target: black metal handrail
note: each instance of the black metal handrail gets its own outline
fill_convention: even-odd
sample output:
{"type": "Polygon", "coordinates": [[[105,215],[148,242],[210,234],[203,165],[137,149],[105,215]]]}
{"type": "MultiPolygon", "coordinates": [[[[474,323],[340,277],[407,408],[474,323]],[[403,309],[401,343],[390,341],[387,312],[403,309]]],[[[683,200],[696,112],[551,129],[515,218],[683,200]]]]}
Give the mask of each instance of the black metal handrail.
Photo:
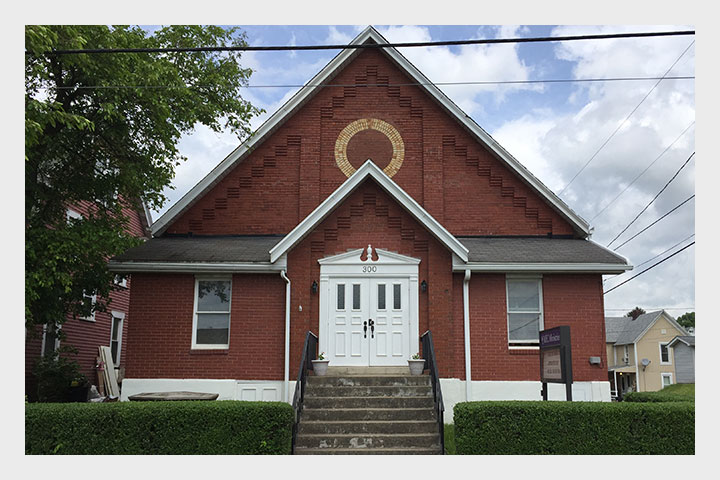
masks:
{"type": "Polygon", "coordinates": [[[317,350],[318,337],[310,331],[308,331],[305,338],[295,390],[292,405],[295,413],[292,434],[292,452],[295,453],[295,448],[298,425],[303,407],[307,375],[308,370],[313,370],[312,360],[316,358],[317,350]]]}
{"type": "Polygon", "coordinates": [[[441,450],[442,454],[445,454],[444,440],[444,406],[441,389],[440,380],[438,372],[431,331],[427,330],[420,338],[422,347],[422,356],[425,361],[425,368],[429,370],[433,391],[436,417],[438,422],[440,434],[441,450]]]}

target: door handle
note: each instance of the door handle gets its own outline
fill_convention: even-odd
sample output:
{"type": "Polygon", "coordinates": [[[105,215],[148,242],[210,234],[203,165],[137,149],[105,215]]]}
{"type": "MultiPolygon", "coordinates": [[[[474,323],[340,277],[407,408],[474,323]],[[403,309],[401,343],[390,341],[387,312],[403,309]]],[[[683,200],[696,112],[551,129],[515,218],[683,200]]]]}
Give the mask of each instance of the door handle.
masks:
{"type": "Polygon", "coordinates": [[[366,320],[363,324],[364,336],[364,338],[367,338],[367,322],[366,320]]]}
{"type": "Polygon", "coordinates": [[[371,338],[374,338],[374,321],[371,319],[369,319],[369,324],[371,328],[371,338]]]}

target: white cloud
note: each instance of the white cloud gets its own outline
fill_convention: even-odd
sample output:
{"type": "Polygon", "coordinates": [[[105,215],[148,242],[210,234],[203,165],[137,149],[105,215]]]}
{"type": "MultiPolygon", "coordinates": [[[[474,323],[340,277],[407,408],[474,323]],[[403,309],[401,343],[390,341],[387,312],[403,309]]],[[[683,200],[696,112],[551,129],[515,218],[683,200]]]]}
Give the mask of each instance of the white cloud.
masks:
{"type": "MultiPolygon", "coordinates": [[[[469,82],[481,79],[485,81],[524,80],[529,79],[532,68],[524,63],[518,56],[517,46],[512,44],[500,44],[498,45],[464,45],[454,49],[447,47],[417,47],[398,49],[401,53],[434,83],[453,82],[469,82]]],[[[495,102],[502,102],[506,94],[520,90],[537,90],[543,88],[536,85],[512,84],[514,85],[460,85],[448,86],[438,85],[462,110],[471,115],[483,112],[482,102],[487,99],[480,94],[492,93],[495,102]]],[[[436,40],[432,38],[428,28],[416,26],[393,26],[377,30],[392,43],[425,42],[436,40]]],[[[498,37],[515,36],[518,27],[503,27],[493,30],[498,37]]],[[[482,31],[478,31],[477,38],[483,38],[482,31]]]]}

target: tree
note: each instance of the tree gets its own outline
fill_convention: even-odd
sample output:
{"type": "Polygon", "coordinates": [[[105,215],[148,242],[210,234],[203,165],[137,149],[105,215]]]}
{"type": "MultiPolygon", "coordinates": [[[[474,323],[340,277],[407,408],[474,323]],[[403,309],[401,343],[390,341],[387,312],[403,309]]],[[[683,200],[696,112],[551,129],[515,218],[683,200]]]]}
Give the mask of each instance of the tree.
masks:
{"type": "Polygon", "coordinates": [[[634,320],[641,315],[646,313],[646,311],[641,308],[637,306],[636,307],[625,315],[628,317],[632,317],[633,319],[634,320]]]}
{"type": "Polygon", "coordinates": [[[152,48],[245,45],[244,32],[212,26],[174,26],[161,28],[151,33],[139,27],[117,26],[26,26],[25,103],[25,256],[26,260],[25,321],[29,333],[39,325],[60,326],[68,315],[87,316],[94,310],[107,309],[106,299],[113,285],[113,274],[107,270],[107,260],[138,242],[125,232],[128,219],[123,215],[122,206],[139,206],[141,198],[151,210],[161,207],[166,200],[162,192],[169,184],[182,158],[177,147],[180,137],[202,123],[217,132],[228,128],[241,139],[250,133],[249,119],[262,112],[240,96],[240,88],[247,83],[252,70],[241,68],[239,52],[52,54],[48,51],[73,49],[152,48]],[[90,213],[84,218],[67,220],[66,210],[69,205],[88,204],[90,213]],[[96,303],[88,301],[88,294],[96,294],[96,303]]]}
{"type": "Polygon", "coordinates": [[[695,329],[695,312],[688,312],[677,318],[677,322],[685,329],[691,328],[695,329]]]}

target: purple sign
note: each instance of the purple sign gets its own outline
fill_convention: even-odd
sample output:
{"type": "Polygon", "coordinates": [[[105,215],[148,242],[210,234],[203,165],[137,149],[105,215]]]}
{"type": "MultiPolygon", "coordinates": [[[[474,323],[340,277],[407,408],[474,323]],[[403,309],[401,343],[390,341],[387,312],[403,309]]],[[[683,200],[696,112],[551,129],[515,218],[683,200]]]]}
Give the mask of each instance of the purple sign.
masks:
{"type": "Polygon", "coordinates": [[[556,346],[561,346],[561,329],[558,327],[551,329],[542,331],[540,335],[540,347],[542,348],[556,346]]]}

